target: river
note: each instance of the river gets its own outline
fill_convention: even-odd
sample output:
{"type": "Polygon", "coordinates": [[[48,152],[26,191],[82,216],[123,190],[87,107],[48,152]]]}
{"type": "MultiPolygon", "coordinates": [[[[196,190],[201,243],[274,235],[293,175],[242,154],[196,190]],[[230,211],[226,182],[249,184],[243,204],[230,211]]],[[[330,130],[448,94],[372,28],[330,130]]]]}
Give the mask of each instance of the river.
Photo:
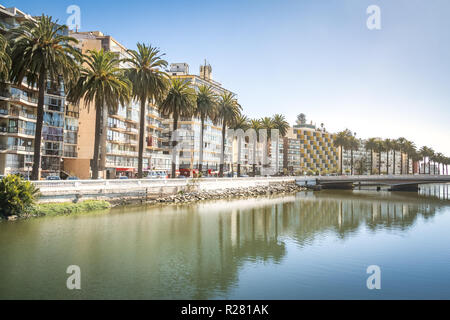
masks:
{"type": "Polygon", "coordinates": [[[104,212],[0,223],[0,299],[450,299],[450,216],[449,185],[431,185],[422,187],[420,194],[407,192],[342,191],[301,192],[294,195],[154,207],[135,207],[117,208],[104,212]],[[79,266],[81,273],[81,290],[67,290],[67,268],[72,265],[79,266]],[[373,265],[379,266],[381,289],[368,290],[366,283],[368,278],[367,268],[373,265]]]}

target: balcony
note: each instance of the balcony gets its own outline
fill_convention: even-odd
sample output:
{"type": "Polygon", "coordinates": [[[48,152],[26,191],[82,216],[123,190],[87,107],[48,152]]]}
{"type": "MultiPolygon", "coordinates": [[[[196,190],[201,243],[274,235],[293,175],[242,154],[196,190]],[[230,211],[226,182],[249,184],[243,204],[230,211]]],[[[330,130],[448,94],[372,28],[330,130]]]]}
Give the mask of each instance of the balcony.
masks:
{"type": "Polygon", "coordinates": [[[26,129],[22,128],[12,127],[0,127],[0,133],[20,134],[31,136],[34,136],[35,134],[35,130],[26,129]]]}
{"type": "Polygon", "coordinates": [[[11,109],[9,113],[9,115],[16,117],[20,117],[25,118],[31,120],[36,120],[37,118],[38,117],[34,114],[21,111],[22,110],[11,109]]]}
{"type": "Polygon", "coordinates": [[[28,96],[22,93],[17,93],[11,93],[9,97],[11,101],[14,101],[20,103],[26,104],[32,106],[37,107],[38,99],[31,97],[28,96]]]}
{"type": "Polygon", "coordinates": [[[79,118],[79,112],[72,111],[66,110],[66,113],[65,113],[67,117],[79,118]]]}
{"type": "Polygon", "coordinates": [[[62,150],[58,150],[44,149],[42,153],[43,156],[62,156],[62,150]]]}
{"type": "Polygon", "coordinates": [[[14,145],[0,145],[0,151],[7,151],[24,152],[30,152],[30,153],[34,152],[33,147],[20,146],[14,145]]]}
{"type": "Polygon", "coordinates": [[[106,152],[108,153],[107,154],[115,155],[126,156],[132,157],[136,157],[138,156],[138,152],[134,151],[118,150],[110,150],[106,152]]]}
{"type": "Polygon", "coordinates": [[[129,132],[137,134],[139,131],[137,128],[128,127],[127,126],[126,131],[129,132]]]}
{"type": "Polygon", "coordinates": [[[71,126],[66,124],[65,129],[67,131],[78,131],[78,127],[76,126],[71,126]]]}
{"type": "Polygon", "coordinates": [[[67,158],[76,158],[78,157],[77,152],[73,152],[65,151],[64,153],[64,157],[67,158]]]}

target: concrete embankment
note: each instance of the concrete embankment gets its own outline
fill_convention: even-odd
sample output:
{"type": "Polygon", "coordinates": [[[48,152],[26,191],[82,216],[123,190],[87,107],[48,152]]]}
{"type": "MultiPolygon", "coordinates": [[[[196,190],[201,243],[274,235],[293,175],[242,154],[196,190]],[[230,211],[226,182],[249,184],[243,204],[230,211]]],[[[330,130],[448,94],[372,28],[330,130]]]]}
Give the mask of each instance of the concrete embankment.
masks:
{"type": "Polygon", "coordinates": [[[226,178],[218,179],[214,178],[196,179],[150,180],[151,179],[135,180],[57,181],[44,181],[36,183],[41,192],[40,203],[75,202],[89,200],[103,200],[113,203],[130,203],[138,201],[145,202],[160,202],[191,201],[201,200],[226,198],[240,196],[250,196],[274,193],[292,192],[301,189],[296,186],[294,177],[274,177],[272,178],[226,178]]]}

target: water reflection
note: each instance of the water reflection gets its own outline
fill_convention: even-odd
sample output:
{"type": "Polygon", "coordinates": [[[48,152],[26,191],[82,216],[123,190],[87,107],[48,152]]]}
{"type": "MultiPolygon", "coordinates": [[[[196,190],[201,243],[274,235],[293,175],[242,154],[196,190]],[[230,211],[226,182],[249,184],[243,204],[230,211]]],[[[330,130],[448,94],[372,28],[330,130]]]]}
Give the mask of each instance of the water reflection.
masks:
{"type": "MultiPolygon", "coordinates": [[[[350,238],[363,226],[374,233],[387,230],[400,233],[414,226],[419,217],[428,220],[448,206],[448,185],[422,187],[419,196],[415,193],[396,193],[364,191],[330,191],[298,193],[294,196],[216,202],[155,208],[122,208],[106,214],[40,219],[0,225],[0,298],[65,298],[69,299],[86,298],[99,298],[168,299],[175,298],[200,299],[233,297],[232,291],[240,290],[244,285],[240,274],[261,266],[269,269],[289,263],[289,245],[294,242],[296,250],[315,247],[315,238],[326,236],[343,240],[350,238]],[[83,273],[83,289],[79,292],[68,291],[65,287],[65,268],[72,264],[80,265],[83,273]]],[[[248,298],[253,297],[250,290],[248,298]]]]}

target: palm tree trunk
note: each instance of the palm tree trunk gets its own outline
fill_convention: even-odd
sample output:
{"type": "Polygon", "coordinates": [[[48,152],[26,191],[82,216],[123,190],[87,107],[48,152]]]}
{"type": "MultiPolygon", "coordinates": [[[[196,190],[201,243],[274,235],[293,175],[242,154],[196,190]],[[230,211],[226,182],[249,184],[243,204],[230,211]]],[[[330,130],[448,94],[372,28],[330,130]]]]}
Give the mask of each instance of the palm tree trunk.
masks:
{"type": "Polygon", "coordinates": [[[257,142],[257,138],[255,138],[253,150],[253,176],[256,177],[256,156],[257,142]]]}
{"type": "MultiPolygon", "coordinates": [[[[406,161],[407,159],[406,168],[406,174],[409,175],[409,168],[410,158],[408,153],[407,156],[406,161]]],[[[414,163],[412,164],[413,166],[413,175],[414,173],[414,163]]]]}
{"type": "Polygon", "coordinates": [[[378,168],[379,166],[378,170],[378,174],[381,175],[381,152],[380,150],[378,154],[379,155],[378,168]]]}
{"type": "Polygon", "coordinates": [[[224,175],[224,163],[225,147],[225,143],[226,125],[226,121],[223,121],[222,132],[222,138],[221,155],[219,171],[219,177],[223,177],[224,175]]]}
{"type": "Polygon", "coordinates": [[[275,161],[276,175],[280,174],[279,173],[279,137],[277,137],[276,144],[276,157],[275,161]]]}
{"type": "Polygon", "coordinates": [[[343,175],[343,147],[341,144],[340,149],[340,172],[341,170],[340,174],[343,175]]]}
{"type": "Polygon", "coordinates": [[[238,157],[237,162],[238,160],[237,167],[237,176],[240,177],[241,177],[241,151],[242,145],[241,147],[242,140],[240,136],[238,136],[238,157]]]}
{"type": "Polygon", "coordinates": [[[351,174],[353,177],[353,147],[351,150],[351,174]]]}
{"type": "Polygon", "coordinates": [[[389,158],[387,153],[385,154],[387,155],[386,160],[385,166],[386,168],[386,172],[382,173],[384,174],[387,174],[388,172],[388,160],[389,158]]]}
{"type": "Polygon", "coordinates": [[[40,179],[41,154],[42,130],[43,125],[44,109],[44,103],[46,84],[46,72],[42,72],[39,76],[39,88],[38,86],[39,93],[37,109],[37,119],[35,132],[34,149],[33,165],[32,167],[31,180],[36,181],[40,179]]]}
{"type": "Polygon", "coordinates": [[[146,129],[145,124],[145,119],[146,111],[145,109],[146,99],[141,98],[140,115],[139,135],[139,139],[138,160],[138,179],[142,179],[143,177],[143,161],[144,141],[144,134],[146,129]]]}
{"type": "Polygon", "coordinates": [[[92,179],[96,180],[99,176],[99,154],[101,134],[102,116],[103,103],[100,98],[100,101],[97,101],[96,106],[95,132],[94,145],[94,151],[92,163],[92,179]]]}
{"type": "Polygon", "coordinates": [[[403,153],[401,150],[401,154],[400,169],[400,174],[403,175],[403,153]]]}
{"type": "Polygon", "coordinates": [[[370,175],[373,175],[373,151],[372,149],[370,150],[371,156],[371,164],[370,171],[370,175]]]}
{"type": "Polygon", "coordinates": [[[393,175],[397,174],[396,173],[396,151],[394,148],[393,157],[393,175]]]}
{"type": "Polygon", "coordinates": [[[205,120],[202,116],[201,123],[201,131],[200,138],[199,163],[199,173],[202,173],[203,171],[203,158],[204,140],[204,124],[205,120]]]}
{"type": "MultiPolygon", "coordinates": [[[[177,152],[176,148],[177,142],[172,135],[173,143],[172,141],[172,160],[171,177],[172,179],[176,178],[176,166],[177,152]]],[[[174,114],[173,119],[173,130],[172,134],[173,136],[174,135],[177,129],[178,121],[178,116],[174,114]]]]}

